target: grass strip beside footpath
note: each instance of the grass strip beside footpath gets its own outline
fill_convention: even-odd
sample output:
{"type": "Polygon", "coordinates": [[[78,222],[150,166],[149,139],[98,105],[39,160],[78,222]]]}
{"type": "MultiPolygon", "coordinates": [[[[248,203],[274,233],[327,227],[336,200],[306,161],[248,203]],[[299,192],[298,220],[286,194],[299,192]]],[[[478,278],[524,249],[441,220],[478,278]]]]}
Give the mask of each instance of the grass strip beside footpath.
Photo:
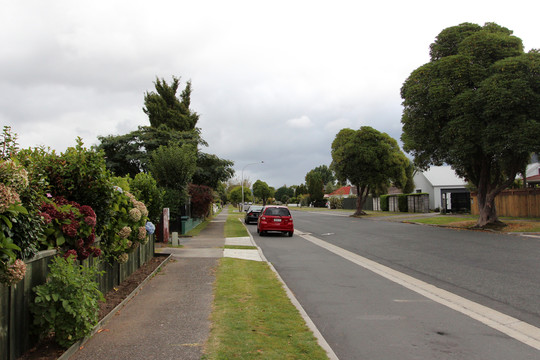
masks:
{"type": "MultiPolygon", "coordinates": [[[[429,218],[412,220],[413,222],[432,225],[449,226],[459,228],[468,228],[472,227],[476,224],[478,217],[470,215],[472,216],[465,216],[461,217],[453,216],[438,216],[429,218]]],[[[506,225],[497,230],[503,232],[540,232],[540,221],[537,219],[519,219],[517,220],[513,219],[501,218],[501,220],[506,225]]]]}
{"type": "Polygon", "coordinates": [[[237,211],[235,207],[229,206],[227,219],[225,225],[224,234],[226,238],[233,237],[245,237],[249,235],[246,229],[241,222],[244,218],[245,214],[237,211]]]}
{"type": "MultiPolygon", "coordinates": [[[[214,299],[212,317],[212,327],[209,339],[206,344],[203,359],[211,360],[218,359],[313,359],[328,359],[326,353],[320,346],[298,311],[291,302],[277,277],[266,262],[253,261],[229,258],[222,258],[216,271],[216,281],[214,287],[214,299]]],[[[235,212],[235,208],[230,207],[225,227],[225,237],[239,237],[250,236],[239,219],[243,221],[244,213],[235,212]]]]}
{"type": "Polygon", "coordinates": [[[222,258],[216,274],[215,297],[211,332],[203,359],[252,359],[256,358],[269,359],[328,359],[326,353],[319,345],[313,334],[308,328],[296,308],[292,305],[281,284],[266,262],[261,262],[228,258],[222,258]]]}

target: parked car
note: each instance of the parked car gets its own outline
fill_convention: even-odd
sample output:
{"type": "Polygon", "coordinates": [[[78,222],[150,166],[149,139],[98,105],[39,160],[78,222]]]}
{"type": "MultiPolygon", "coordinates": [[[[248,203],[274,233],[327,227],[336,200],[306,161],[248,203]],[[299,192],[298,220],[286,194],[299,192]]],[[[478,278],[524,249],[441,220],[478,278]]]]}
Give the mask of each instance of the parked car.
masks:
{"type": "Polygon", "coordinates": [[[246,224],[253,222],[257,223],[257,221],[261,212],[263,208],[263,206],[257,205],[252,205],[246,210],[245,221],[246,224]]]}
{"type": "Polygon", "coordinates": [[[293,218],[288,208],[284,206],[269,205],[264,207],[258,219],[257,226],[257,232],[260,236],[264,236],[267,232],[271,231],[275,231],[280,232],[287,235],[292,238],[294,231],[293,218]]]}

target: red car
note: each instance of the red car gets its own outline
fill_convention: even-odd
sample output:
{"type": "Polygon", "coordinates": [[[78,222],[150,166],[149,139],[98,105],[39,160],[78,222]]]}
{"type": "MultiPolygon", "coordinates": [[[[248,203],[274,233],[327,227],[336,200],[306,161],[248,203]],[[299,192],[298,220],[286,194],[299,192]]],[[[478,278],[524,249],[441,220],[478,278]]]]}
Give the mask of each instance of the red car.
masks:
{"type": "Polygon", "coordinates": [[[257,232],[260,236],[264,236],[268,231],[273,231],[280,232],[284,234],[288,234],[289,237],[292,237],[294,232],[293,220],[290,212],[288,208],[284,206],[269,205],[264,207],[258,219],[257,226],[257,232]]]}

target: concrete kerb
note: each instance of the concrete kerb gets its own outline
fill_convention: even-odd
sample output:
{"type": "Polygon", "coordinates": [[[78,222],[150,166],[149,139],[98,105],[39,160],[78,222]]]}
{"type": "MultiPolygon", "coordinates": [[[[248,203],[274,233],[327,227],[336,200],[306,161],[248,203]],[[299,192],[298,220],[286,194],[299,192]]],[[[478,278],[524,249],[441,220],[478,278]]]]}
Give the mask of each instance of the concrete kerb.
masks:
{"type": "MultiPolygon", "coordinates": [[[[156,273],[160,271],[163,266],[165,266],[172,257],[172,254],[169,254],[165,260],[135,289],[119,304],[111,311],[97,324],[89,335],[83,339],[79,341],[74,344],[63,353],[57,360],[67,360],[83,347],[85,343],[89,340],[122,308],[137,294],[148,281],[154,277],[156,273]]],[[[159,257],[159,254],[154,255],[159,257]]]]}
{"type": "Polygon", "coordinates": [[[277,278],[281,283],[287,295],[291,302],[297,309],[301,315],[309,329],[312,331],[319,344],[326,352],[330,360],[339,360],[339,359],[332,349],[302,306],[274,267],[265,257],[262,250],[256,243],[253,237],[249,231],[247,231],[249,235],[250,240],[254,246],[256,246],[260,257],[262,261],[266,262],[277,278]]]}

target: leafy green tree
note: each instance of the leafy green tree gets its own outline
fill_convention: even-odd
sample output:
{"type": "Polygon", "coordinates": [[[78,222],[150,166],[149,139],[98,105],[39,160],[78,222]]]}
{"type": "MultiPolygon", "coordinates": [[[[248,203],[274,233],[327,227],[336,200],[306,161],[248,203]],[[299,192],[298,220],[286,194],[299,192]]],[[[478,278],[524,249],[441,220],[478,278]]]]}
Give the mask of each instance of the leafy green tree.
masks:
{"type": "Polygon", "coordinates": [[[334,185],[336,178],[333,172],[329,167],[325,165],[322,165],[317,167],[312,170],[311,171],[319,173],[321,176],[322,183],[326,185],[326,184],[330,183],[334,185]]]}
{"type": "Polygon", "coordinates": [[[190,131],[195,129],[199,117],[197,113],[193,112],[190,108],[191,84],[189,80],[179,99],[176,95],[180,84],[180,79],[174,76],[170,85],[163,79],[156,78],[155,86],[156,92],[146,92],[144,100],[145,106],[143,110],[148,116],[151,127],[157,128],[164,126],[171,130],[178,131],[190,131]]]}
{"type": "Polygon", "coordinates": [[[195,184],[208,186],[214,189],[217,189],[219,183],[227,181],[234,176],[234,169],[231,167],[235,164],[232,161],[221,159],[215,155],[199,152],[197,158],[197,168],[194,174],[192,182],[195,184]]]}
{"type": "Polygon", "coordinates": [[[498,223],[494,199],[501,191],[512,184],[517,174],[525,167],[531,152],[540,150],[540,66],[540,55],[536,50],[524,54],[522,40],[512,35],[512,31],[493,23],[486,23],[483,27],[475,24],[465,23],[442,30],[430,48],[431,61],[410,73],[401,90],[404,108],[402,119],[403,129],[402,139],[405,150],[414,156],[415,165],[422,169],[432,165],[449,164],[461,176],[468,180],[477,188],[479,213],[478,227],[498,223]]]}
{"type": "Polygon", "coordinates": [[[176,219],[181,215],[181,207],[186,204],[188,195],[187,188],[191,180],[196,169],[196,150],[194,146],[186,144],[181,145],[172,143],[168,146],[162,146],[152,154],[150,169],[159,186],[165,188],[164,206],[170,208],[171,218],[176,219]]]}
{"type": "Polygon", "coordinates": [[[368,194],[374,189],[392,183],[404,183],[406,179],[406,168],[408,164],[408,160],[399,147],[395,139],[368,126],[363,126],[359,130],[343,129],[337,134],[332,144],[332,162],[331,167],[335,172],[339,181],[344,183],[348,181],[357,187],[358,191],[356,215],[366,214],[362,209],[368,194]]]}
{"type": "Polygon", "coordinates": [[[153,178],[151,174],[145,173],[138,173],[130,182],[130,188],[132,193],[138,200],[143,202],[146,206],[148,211],[148,218],[154,223],[159,223],[161,216],[163,207],[163,201],[165,190],[157,186],[157,181],[153,178]]]}
{"type": "MultiPolygon", "coordinates": [[[[242,202],[242,186],[236,186],[229,191],[229,199],[231,203],[236,204],[242,202]]],[[[251,193],[248,188],[244,187],[244,201],[247,202],[251,202],[252,200],[251,193]]]]}
{"type": "Polygon", "coordinates": [[[324,191],[323,174],[315,169],[313,169],[306,174],[305,179],[307,187],[308,192],[310,196],[309,199],[310,203],[314,203],[316,207],[317,206],[321,206],[324,198],[324,191]]]}
{"type": "Polygon", "coordinates": [[[286,203],[288,200],[294,196],[294,190],[291,186],[290,188],[285,185],[276,190],[274,195],[275,199],[284,203],[286,203]]]}
{"type": "Polygon", "coordinates": [[[263,206],[266,205],[267,199],[273,196],[273,194],[272,189],[269,187],[267,183],[260,180],[257,180],[253,185],[253,192],[254,196],[259,198],[263,201],[263,206]]]}

